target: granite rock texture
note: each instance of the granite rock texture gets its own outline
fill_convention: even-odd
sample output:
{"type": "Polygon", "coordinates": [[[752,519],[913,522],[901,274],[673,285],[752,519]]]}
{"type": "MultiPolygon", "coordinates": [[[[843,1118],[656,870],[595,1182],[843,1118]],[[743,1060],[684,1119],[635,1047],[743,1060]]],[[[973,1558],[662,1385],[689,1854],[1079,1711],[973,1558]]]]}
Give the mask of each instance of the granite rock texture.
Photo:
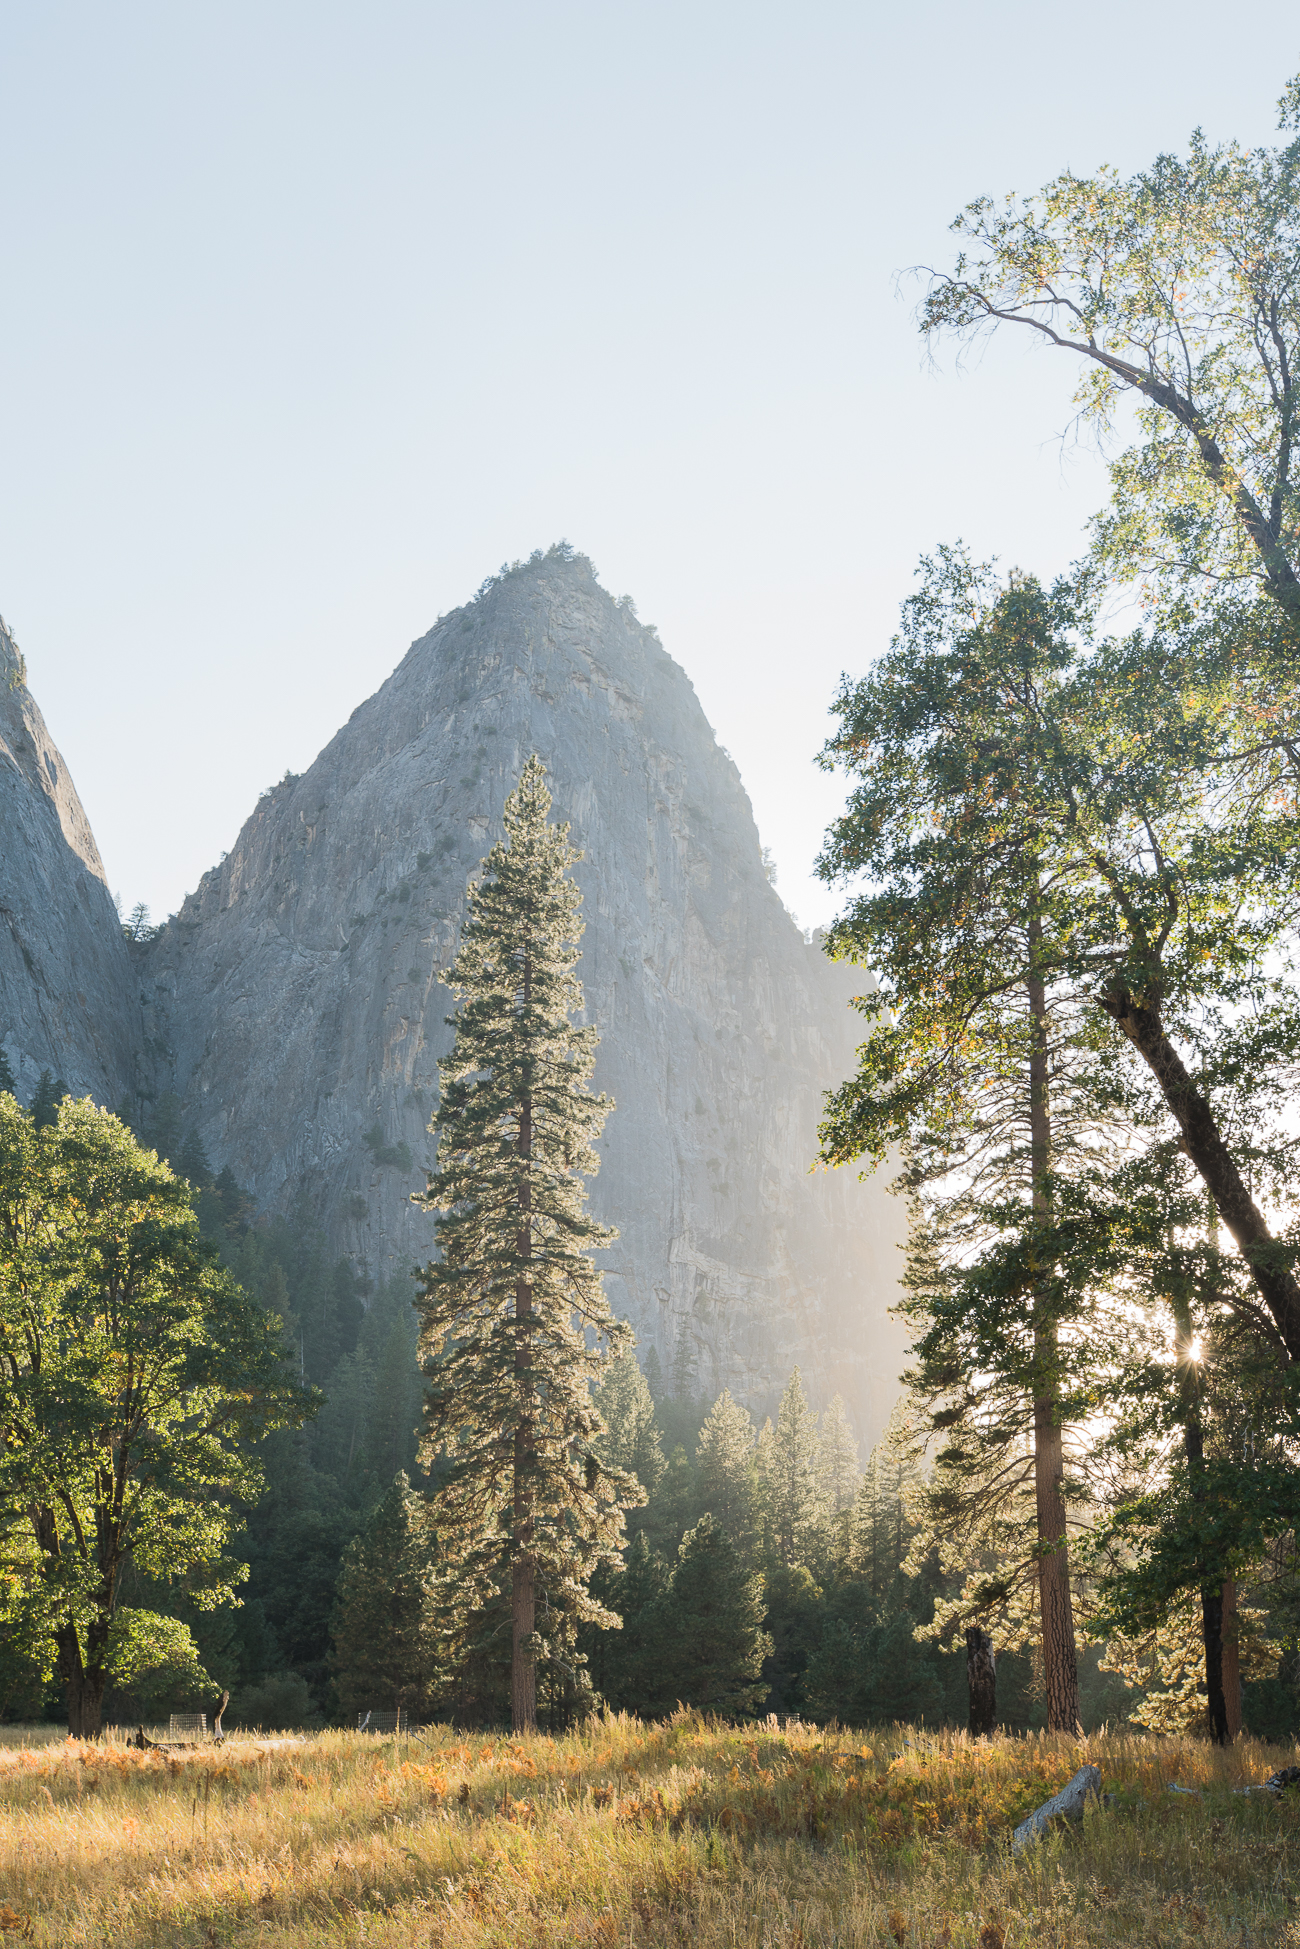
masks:
{"type": "Polygon", "coordinates": [[[0,619],[0,1036],[21,1098],[29,1100],[45,1067],[64,1079],[73,1093],[117,1104],[135,1084],[142,1047],[142,1014],[129,951],[110,895],[93,835],[69,774],[26,684],[23,660],[6,626],[0,619]]]}
{"type": "Polygon", "coordinates": [[[572,823],[586,924],[580,973],[601,1044],[595,1083],[615,1098],[591,1205],[621,1236],[606,1258],[610,1300],[666,1365],[688,1354],[698,1390],[712,1397],[724,1384],[765,1413],[797,1362],[815,1399],[842,1392],[864,1441],[878,1432],[896,1395],[903,1340],[887,1309],[896,1297],[902,1210],[881,1185],[844,1173],[809,1175],[822,1090],[848,1073],[853,1052],[852,977],[807,944],[766,877],[751,809],[734,764],[716,742],[688,679],[630,607],[601,590],[587,561],[554,552],[500,577],[425,635],[305,772],[264,795],[233,846],[145,954],[143,981],[155,1087],[177,1089],[215,1164],[229,1164],[264,1209],[285,1208],[304,1195],[341,1247],[381,1277],[429,1257],[433,1228],[409,1196],[422,1182],[452,999],[439,978],[455,952],[468,878],[499,834],[502,802],[531,751],[548,766],[556,816],[572,823]]]}
{"type": "Polygon", "coordinates": [[[686,677],[628,603],[611,600],[584,559],[555,551],[498,578],[415,643],[389,681],[358,709],[308,771],[263,796],[231,851],[150,944],[126,943],[78,795],[28,691],[13,640],[0,630],[0,1036],[26,1100],[45,1066],[104,1103],[175,1089],[217,1167],[228,1164],[267,1211],[304,1201],[342,1249],[383,1277],[429,1257],[433,1227],[409,1196],[422,1182],[452,999],[440,979],[456,949],[467,881],[499,833],[502,804],[528,754],[538,751],[550,772],[555,815],[572,823],[586,924],[580,975],[601,1040],[595,1083],[614,1097],[591,1205],[621,1236],[605,1257],[610,1298],[668,1370],[685,1354],[702,1395],[728,1385],[761,1416],[798,1362],[815,1401],[842,1392],[864,1442],[878,1433],[896,1396],[903,1335],[887,1311],[896,1297],[902,1210],[877,1180],[810,1172],[821,1093],[853,1064],[852,976],[805,942],[766,876],[749,802],[686,677]]]}

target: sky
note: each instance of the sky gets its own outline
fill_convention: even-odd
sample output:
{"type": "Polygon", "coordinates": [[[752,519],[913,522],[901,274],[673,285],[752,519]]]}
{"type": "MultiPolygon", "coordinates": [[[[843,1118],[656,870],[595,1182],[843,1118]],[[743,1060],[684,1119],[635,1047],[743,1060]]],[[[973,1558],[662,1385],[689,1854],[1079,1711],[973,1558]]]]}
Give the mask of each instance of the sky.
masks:
{"type": "Polygon", "coordinates": [[[439,615],[465,601],[497,566],[563,537],[591,557],[611,594],[630,594],[687,674],[745,782],[787,906],[810,928],[837,907],[811,867],[843,787],[814,766],[841,672],[861,673],[886,646],[922,552],[961,538],[978,555],[1052,575],[1076,557],[1107,486],[1102,458],[1069,435],[1074,375],[1066,355],[996,339],[976,360],[929,356],[915,331],[916,265],[952,263],[951,217],[974,195],[1033,190],[1063,168],[1136,170],[1202,125],[1212,138],[1274,141],[1276,100],[1300,59],[1295,9],[1261,0],[1249,35],[1225,32],[1223,7],[1141,8],[1100,0],[1083,15],[1033,4],[623,4],[274,0],[112,5],[0,0],[0,608],[26,655],[30,682],[84,799],[113,889],[165,916],[232,842],[263,788],[311,758],[439,615]]]}

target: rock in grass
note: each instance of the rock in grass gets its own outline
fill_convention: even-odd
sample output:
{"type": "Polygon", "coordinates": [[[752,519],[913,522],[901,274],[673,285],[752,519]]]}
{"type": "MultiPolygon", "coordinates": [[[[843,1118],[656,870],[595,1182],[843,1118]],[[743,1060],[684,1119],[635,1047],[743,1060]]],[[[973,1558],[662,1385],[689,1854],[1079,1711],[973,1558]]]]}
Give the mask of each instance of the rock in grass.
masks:
{"type": "Polygon", "coordinates": [[[1041,1836],[1055,1817],[1064,1817],[1077,1822],[1082,1820],[1086,1801],[1089,1795],[1100,1796],[1101,1772],[1096,1765],[1083,1765],[1061,1791],[1044,1803],[1013,1831],[1012,1852],[1017,1853],[1041,1836]]]}

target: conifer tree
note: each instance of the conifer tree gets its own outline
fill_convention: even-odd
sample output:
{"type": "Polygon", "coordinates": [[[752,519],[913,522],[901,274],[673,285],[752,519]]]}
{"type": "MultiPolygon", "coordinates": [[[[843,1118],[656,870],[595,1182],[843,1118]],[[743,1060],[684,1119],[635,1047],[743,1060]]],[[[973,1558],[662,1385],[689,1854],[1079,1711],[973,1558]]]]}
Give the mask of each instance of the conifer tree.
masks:
{"type": "Polygon", "coordinates": [[[663,1603],[670,1577],[669,1565],[650,1545],[644,1530],[638,1530],[628,1548],[623,1568],[607,1579],[610,1601],[624,1622],[621,1632],[588,1632],[592,1677],[597,1690],[612,1708],[649,1716],[662,1706],[665,1680],[665,1658],[663,1603]]]}
{"type": "Polygon", "coordinates": [[[630,1328],[613,1318],[591,1256],[615,1236],[586,1213],[584,1179],[599,1167],[593,1143],[612,1105],[589,1090],[597,1039],[594,1028],[573,1024],[584,1000],[575,970],[582,927],[567,826],[547,825],[550,797],[540,759],[532,757],[504,808],[505,840],[491,849],[481,880],[471,883],[462,945],[446,980],[458,998],[453,1049],[440,1065],[441,1101],[431,1127],[438,1138],[438,1165],[419,1201],[436,1214],[440,1259],[422,1269],[418,1299],[426,1390],[425,1454],[440,1470],[434,1511],[444,1548],[456,1550],[461,1588],[481,1606],[509,1590],[512,1722],[516,1730],[535,1728],[538,1598],[547,1615],[617,1627],[618,1619],[590,1595],[592,1572],[617,1557],[625,1506],[643,1496],[627,1471],[601,1462],[595,1448],[603,1427],[589,1387],[631,1342],[630,1328]]]}
{"type": "Polygon", "coordinates": [[[728,1389],[722,1392],[702,1426],[696,1453],[698,1469],[697,1492],[701,1504],[728,1536],[743,1564],[752,1565],[759,1537],[758,1506],[759,1499],[753,1425],[747,1410],[733,1399],[728,1389]]]}
{"type": "MultiPolygon", "coordinates": [[[[908,1504],[922,1489],[924,1472],[925,1434],[915,1440],[905,1401],[896,1405],[886,1429],[872,1449],[856,1493],[850,1522],[849,1561],[853,1570],[867,1583],[874,1600],[879,1602],[903,1570],[915,1527],[908,1504]]],[[[917,1550],[915,1570],[918,1575],[929,1546],[917,1550]]]]}
{"type": "Polygon", "coordinates": [[[615,1361],[594,1392],[595,1404],[606,1427],[596,1447],[602,1461],[635,1475],[650,1497],[654,1494],[667,1468],[656,1419],[655,1404],[634,1352],[628,1352],[615,1361]]]}
{"type": "Polygon", "coordinates": [[[853,1503],[859,1481],[858,1452],[841,1395],[835,1394],[820,1419],[817,1448],[817,1471],[820,1492],[829,1515],[836,1516],[849,1509],[853,1503]]]}
{"type": "Polygon", "coordinates": [[[755,1712],[768,1690],[761,1677],[763,1660],[772,1651],[772,1641],[763,1628],[762,1579],[745,1571],[726,1535],[708,1514],[683,1537],[669,1587],[659,1609],[665,1662],[660,1677],[662,1711],[679,1701],[734,1718],[755,1712]]]}
{"type": "Polygon", "coordinates": [[[766,1512],[774,1552],[785,1565],[806,1564],[812,1554],[823,1511],[817,1468],[817,1417],[808,1404],[799,1369],[795,1368],[783,1395],[771,1441],[763,1457],[766,1512]]]}
{"type": "Polygon", "coordinates": [[[0,1092],[5,1092],[16,1097],[16,1082],[5,1050],[0,1044],[0,1092]]]}
{"type": "Polygon", "coordinates": [[[412,1490],[405,1472],[398,1472],[362,1530],[345,1552],[338,1584],[331,1659],[342,1707],[349,1716],[372,1708],[418,1715],[427,1708],[435,1678],[437,1653],[435,1552],[426,1505],[412,1490]]]}
{"type": "Polygon", "coordinates": [[[68,1096],[67,1084],[60,1078],[56,1081],[51,1071],[47,1068],[42,1070],[30,1108],[33,1123],[37,1130],[53,1127],[57,1122],[59,1104],[68,1096]]]}

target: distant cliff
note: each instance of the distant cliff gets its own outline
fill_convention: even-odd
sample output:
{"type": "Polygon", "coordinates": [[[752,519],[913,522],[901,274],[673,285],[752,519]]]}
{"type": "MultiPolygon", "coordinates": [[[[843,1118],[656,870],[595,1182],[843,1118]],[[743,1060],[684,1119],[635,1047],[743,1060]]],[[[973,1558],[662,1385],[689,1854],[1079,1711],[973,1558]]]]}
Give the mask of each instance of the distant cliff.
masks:
{"type": "Polygon", "coordinates": [[[0,1038],[21,1095],[29,1100],[44,1067],[65,1080],[72,1091],[116,1106],[136,1081],[142,1046],[142,1017],[127,946],[107,886],[96,843],[68,772],[26,684],[23,661],[5,625],[0,620],[0,1038]]]}
{"type": "Polygon", "coordinates": [[[70,912],[94,890],[96,926],[54,958],[61,969],[101,967],[91,986],[62,982],[64,1040],[37,1037],[28,1006],[23,1054],[112,1099],[133,1056],[146,1091],[176,1090],[216,1165],[228,1164],[266,1210],[306,1201],[339,1246],[382,1276],[429,1257],[433,1227],[408,1197],[422,1182],[451,998],[439,979],[456,949],[467,881],[498,834],[503,799],[534,750],[549,768],[556,817],[572,822],[587,923],[579,972],[602,1039],[595,1084],[615,1097],[591,1204],[621,1235],[607,1256],[610,1299],[667,1365],[688,1353],[701,1394],[729,1385],[762,1413],[798,1362],[816,1399],[842,1392],[864,1439],[878,1432],[897,1390],[902,1337],[887,1311],[896,1295],[901,1210],[878,1183],[810,1171],[821,1095],[853,1062],[852,980],[806,943],[765,876],[757,831],[736,767],[717,744],[688,679],[650,630],[598,586],[588,562],[555,551],[499,578],[425,635],[305,772],[264,795],[231,850],[130,968],[85,821],[58,761],[30,809],[66,833],[54,907],[70,912]]]}

